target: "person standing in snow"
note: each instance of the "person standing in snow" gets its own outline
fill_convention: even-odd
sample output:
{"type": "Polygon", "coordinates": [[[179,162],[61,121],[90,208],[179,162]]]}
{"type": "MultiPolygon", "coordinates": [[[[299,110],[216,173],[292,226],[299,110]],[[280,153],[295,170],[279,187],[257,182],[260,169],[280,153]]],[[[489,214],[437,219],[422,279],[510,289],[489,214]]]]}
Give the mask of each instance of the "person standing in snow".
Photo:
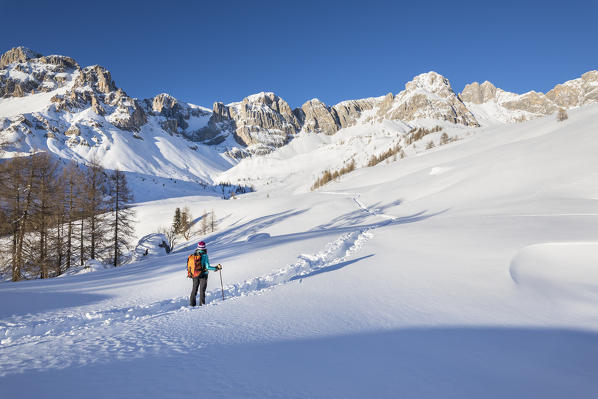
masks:
{"type": "Polygon", "coordinates": [[[193,279],[192,291],[190,298],[190,306],[196,306],[196,299],[198,288],[200,292],[200,299],[199,306],[205,305],[205,292],[207,287],[208,273],[209,270],[215,271],[223,269],[220,264],[214,267],[210,265],[205,242],[202,241],[198,243],[197,248],[194,253],[189,256],[187,265],[188,277],[193,279]]]}

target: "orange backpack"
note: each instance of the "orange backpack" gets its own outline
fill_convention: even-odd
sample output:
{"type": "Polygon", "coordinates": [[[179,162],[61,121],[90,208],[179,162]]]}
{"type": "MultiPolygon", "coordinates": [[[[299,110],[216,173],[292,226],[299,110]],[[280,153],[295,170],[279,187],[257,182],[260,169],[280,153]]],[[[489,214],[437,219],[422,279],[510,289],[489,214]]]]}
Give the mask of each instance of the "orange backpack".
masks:
{"type": "Polygon", "coordinates": [[[187,266],[187,277],[189,278],[198,277],[201,273],[205,271],[205,270],[206,269],[202,268],[201,258],[201,254],[199,255],[192,254],[188,257],[187,266]]]}

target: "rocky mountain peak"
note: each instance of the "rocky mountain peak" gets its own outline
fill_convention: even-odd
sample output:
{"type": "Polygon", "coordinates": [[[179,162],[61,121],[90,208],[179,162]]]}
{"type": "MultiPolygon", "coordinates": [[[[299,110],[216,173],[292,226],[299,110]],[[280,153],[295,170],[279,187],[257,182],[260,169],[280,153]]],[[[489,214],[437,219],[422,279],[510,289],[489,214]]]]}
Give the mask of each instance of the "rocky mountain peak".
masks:
{"type": "Polygon", "coordinates": [[[448,79],[441,75],[433,71],[432,71],[415,76],[410,82],[405,84],[405,89],[412,92],[419,89],[445,97],[446,97],[454,93],[448,79]]]}
{"type": "Polygon", "coordinates": [[[42,92],[49,92],[64,86],[69,83],[74,72],[80,68],[73,58],[55,55],[45,56],[24,47],[16,47],[3,54],[0,58],[0,97],[21,97],[42,92]]]}
{"type": "Polygon", "coordinates": [[[261,103],[265,105],[269,105],[273,103],[277,102],[282,99],[273,92],[261,92],[259,93],[253,94],[246,97],[241,101],[245,102],[256,103],[261,103]]]}
{"type": "Polygon", "coordinates": [[[496,97],[497,89],[491,82],[485,81],[480,85],[477,81],[470,84],[467,84],[459,96],[461,100],[467,102],[477,104],[481,104],[486,102],[496,97]]]}
{"type": "Polygon", "coordinates": [[[117,90],[116,85],[112,79],[110,72],[104,68],[98,65],[84,67],[79,74],[75,82],[75,88],[88,86],[101,93],[107,94],[117,90]]]}
{"type": "Polygon", "coordinates": [[[304,103],[301,108],[296,109],[294,112],[302,126],[302,129],[307,132],[333,134],[340,129],[340,123],[338,115],[335,109],[329,107],[319,99],[315,98],[304,103]]]}
{"type": "Polygon", "coordinates": [[[263,92],[251,95],[244,98],[241,103],[244,107],[245,110],[255,109],[260,106],[264,106],[268,108],[277,113],[283,114],[287,117],[291,117],[293,115],[290,107],[287,102],[272,92],[263,92]]]}
{"type": "Polygon", "coordinates": [[[586,82],[593,82],[598,83],[598,70],[593,70],[585,73],[581,75],[582,80],[586,82]]]}
{"type": "Polygon", "coordinates": [[[406,89],[397,95],[388,113],[385,118],[393,120],[411,121],[417,119],[432,119],[443,120],[457,124],[462,124],[468,126],[479,126],[479,124],[474,116],[454,92],[448,79],[435,72],[431,71],[417,76],[405,85],[406,89]]]}
{"type": "Polygon", "coordinates": [[[157,95],[153,98],[151,102],[152,111],[158,113],[167,113],[171,112],[180,106],[178,100],[170,95],[166,93],[162,93],[157,95]]]}
{"type": "Polygon", "coordinates": [[[0,68],[6,66],[15,62],[25,62],[31,59],[42,57],[42,55],[32,50],[22,46],[20,46],[11,49],[4,53],[0,58],[0,68]]]}
{"type": "Polygon", "coordinates": [[[244,98],[240,103],[234,103],[227,105],[228,111],[219,110],[219,119],[228,113],[234,127],[234,134],[237,141],[246,145],[252,145],[257,144],[275,147],[283,145],[287,142],[290,136],[300,130],[300,124],[297,118],[286,101],[271,92],[261,92],[244,98]]]}

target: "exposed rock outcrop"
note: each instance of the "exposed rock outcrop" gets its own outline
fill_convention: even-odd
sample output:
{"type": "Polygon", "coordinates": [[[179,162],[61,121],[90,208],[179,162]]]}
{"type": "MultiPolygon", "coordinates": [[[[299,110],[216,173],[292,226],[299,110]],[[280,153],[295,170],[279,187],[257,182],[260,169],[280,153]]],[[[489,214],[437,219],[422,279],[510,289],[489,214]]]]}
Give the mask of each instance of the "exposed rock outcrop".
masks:
{"type": "Polygon", "coordinates": [[[340,122],[336,110],[327,106],[324,103],[317,99],[312,99],[303,104],[301,108],[296,109],[294,112],[304,131],[316,133],[322,133],[330,135],[339,130],[340,126],[340,122]]]}
{"type": "Polygon", "coordinates": [[[108,121],[120,129],[131,131],[138,131],[147,121],[147,116],[143,108],[136,99],[129,97],[122,89],[118,88],[113,80],[109,71],[97,65],[84,68],[78,72],[72,88],[63,95],[59,95],[52,98],[56,111],[73,112],[90,107],[97,115],[105,116],[108,121]]]}
{"type": "Polygon", "coordinates": [[[117,90],[116,85],[112,79],[110,72],[98,65],[94,65],[82,69],[77,78],[74,85],[73,89],[88,87],[97,92],[107,94],[117,90]]]}
{"type": "Polygon", "coordinates": [[[22,46],[20,46],[11,49],[3,54],[0,58],[0,68],[2,68],[13,63],[18,62],[25,62],[31,59],[37,58],[42,56],[42,55],[22,46]]]}
{"type": "Polygon", "coordinates": [[[579,78],[557,85],[546,94],[539,92],[532,91],[520,95],[504,91],[487,81],[480,85],[476,82],[466,85],[460,97],[465,103],[476,105],[490,103],[494,103],[498,113],[502,115],[502,121],[519,121],[551,114],[555,112],[560,108],[568,108],[575,107],[598,101],[598,71],[591,71],[584,74],[579,78]]]}
{"type": "Polygon", "coordinates": [[[166,93],[162,93],[152,98],[144,100],[144,106],[148,114],[159,117],[161,127],[171,134],[181,134],[190,139],[196,140],[199,133],[199,129],[194,130],[190,128],[188,121],[192,117],[200,117],[209,115],[209,112],[198,107],[194,107],[187,104],[181,103],[175,98],[166,93]]]}
{"type": "Polygon", "coordinates": [[[546,93],[546,97],[555,103],[555,106],[567,108],[580,106],[592,102],[598,101],[598,71],[590,71],[583,74],[580,78],[556,85],[553,89],[546,93]]]}
{"type": "Polygon", "coordinates": [[[142,125],[144,125],[147,121],[147,116],[136,100],[128,97],[122,97],[119,101],[116,110],[106,118],[111,123],[115,126],[123,130],[134,131],[139,131],[142,125]]]}
{"type": "Polygon", "coordinates": [[[244,98],[240,103],[233,103],[225,106],[218,103],[214,104],[212,127],[221,124],[234,129],[234,137],[241,145],[262,145],[274,147],[279,147],[285,144],[292,135],[299,131],[301,126],[296,116],[292,111],[288,103],[273,93],[269,92],[263,92],[244,98]]]}
{"type": "Polygon", "coordinates": [[[505,101],[500,104],[505,108],[511,110],[522,110],[530,113],[543,115],[555,112],[557,108],[553,102],[542,93],[532,91],[519,96],[511,101],[505,101]]]}
{"type": "Polygon", "coordinates": [[[377,109],[377,117],[379,120],[384,118],[388,114],[392,107],[394,102],[395,97],[392,93],[388,93],[379,103],[377,109]]]}
{"type": "Polygon", "coordinates": [[[70,136],[79,136],[81,135],[81,131],[79,127],[75,124],[73,124],[65,131],[65,135],[70,136]]]}
{"type": "Polygon", "coordinates": [[[40,56],[37,60],[38,62],[46,64],[58,66],[65,69],[71,68],[72,69],[80,69],[79,65],[73,58],[65,56],[57,55],[51,55],[47,56],[40,56]]]}
{"type": "Polygon", "coordinates": [[[0,97],[19,97],[40,92],[48,92],[64,86],[68,83],[70,74],[79,68],[78,64],[71,58],[57,55],[43,56],[31,50],[21,47],[17,47],[3,54],[0,58],[0,97]]]}
{"type": "Polygon", "coordinates": [[[480,85],[478,82],[474,82],[465,86],[464,90],[462,92],[459,96],[461,100],[465,102],[469,102],[475,104],[481,104],[496,98],[497,88],[493,84],[488,81],[486,81],[480,85]]]}
{"type": "Polygon", "coordinates": [[[362,112],[373,109],[377,103],[376,99],[370,98],[365,99],[343,101],[331,107],[336,111],[340,125],[343,128],[351,126],[356,123],[357,119],[361,117],[362,112]]]}
{"type": "Polygon", "coordinates": [[[395,97],[394,104],[388,115],[388,119],[396,120],[409,121],[417,119],[431,119],[444,120],[452,123],[470,126],[479,126],[479,124],[473,115],[453,91],[449,81],[444,77],[434,72],[429,72],[417,76],[411,81],[406,84],[405,89],[395,97]]]}

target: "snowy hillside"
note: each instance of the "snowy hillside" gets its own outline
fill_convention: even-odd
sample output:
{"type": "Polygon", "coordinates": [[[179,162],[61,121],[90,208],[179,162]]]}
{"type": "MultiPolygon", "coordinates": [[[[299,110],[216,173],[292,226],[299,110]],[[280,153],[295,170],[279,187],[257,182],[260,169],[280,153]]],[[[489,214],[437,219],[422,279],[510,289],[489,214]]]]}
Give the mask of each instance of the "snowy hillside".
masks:
{"type": "MultiPolygon", "coordinates": [[[[478,128],[438,121],[420,121],[416,124],[442,128],[408,144],[415,122],[365,120],[330,136],[302,132],[291,142],[265,156],[243,160],[218,178],[232,181],[253,179],[259,190],[228,202],[197,195],[138,204],[138,238],[146,237],[171,218],[175,207],[189,206],[194,215],[213,209],[219,220],[216,232],[179,244],[171,255],[156,254],[119,268],[72,276],[0,285],[0,397],[66,397],[82,394],[87,398],[126,397],[156,398],[201,395],[208,397],[266,397],[553,398],[589,398],[598,396],[595,372],[598,366],[598,315],[596,309],[596,249],[598,237],[598,163],[595,152],[598,136],[598,104],[588,104],[569,110],[569,119],[558,123],[553,115],[517,124],[478,128]],[[223,264],[224,302],[217,272],[209,275],[207,307],[188,308],[190,284],[185,271],[186,258],[199,239],[206,240],[212,264],[223,264]],[[309,187],[323,169],[340,167],[354,157],[358,169],[312,192],[309,187]],[[368,158],[399,143],[406,154],[366,168],[368,158]],[[459,138],[439,146],[440,135],[459,138]],[[201,383],[190,377],[200,372],[201,383]]],[[[157,147],[171,163],[178,137],[161,136],[151,122],[140,131],[145,152],[157,147]]],[[[126,141],[118,131],[107,138],[106,146],[126,141]]],[[[188,163],[172,164],[182,174],[188,163]]],[[[139,170],[155,167],[149,159],[139,170]]],[[[189,174],[204,167],[189,165],[189,174]]],[[[222,167],[215,160],[211,171],[222,167]]]]}

